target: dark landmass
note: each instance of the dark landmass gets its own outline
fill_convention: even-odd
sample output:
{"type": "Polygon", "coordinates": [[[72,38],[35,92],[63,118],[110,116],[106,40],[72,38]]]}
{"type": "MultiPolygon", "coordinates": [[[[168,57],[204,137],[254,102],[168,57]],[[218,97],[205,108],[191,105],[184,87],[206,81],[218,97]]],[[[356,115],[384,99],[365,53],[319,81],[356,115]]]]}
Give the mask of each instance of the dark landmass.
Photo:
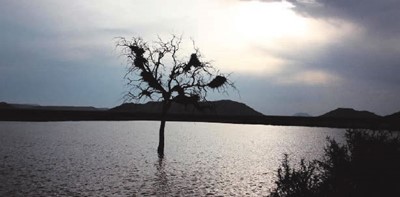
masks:
{"type": "Polygon", "coordinates": [[[394,120],[400,120],[400,112],[399,112],[392,114],[384,117],[387,119],[394,120]]]}
{"type": "Polygon", "coordinates": [[[0,109],[12,109],[13,107],[13,106],[4,102],[0,102],[0,109]]]}
{"type": "MultiPolygon", "coordinates": [[[[199,103],[200,110],[196,108],[192,105],[185,105],[174,103],[172,104],[170,109],[167,115],[184,115],[207,116],[259,116],[263,116],[263,114],[257,111],[242,103],[237,102],[229,100],[221,100],[219,101],[213,101],[203,102],[199,103]]],[[[149,103],[143,104],[126,103],[109,110],[114,111],[136,113],[155,114],[159,114],[162,109],[162,104],[159,102],[147,102],[149,103]]]]}
{"type": "Polygon", "coordinates": [[[54,110],[73,111],[97,111],[106,110],[108,109],[101,108],[97,108],[89,106],[44,106],[28,104],[10,104],[4,103],[6,104],[12,108],[17,109],[24,109],[43,110],[54,110]]]}
{"type": "MultiPolygon", "coordinates": [[[[386,117],[379,116],[372,114],[363,112],[357,113],[353,116],[346,112],[353,112],[356,110],[343,110],[339,109],[328,113],[318,117],[276,116],[264,115],[242,103],[227,100],[204,103],[200,105],[212,106],[212,108],[207,108],[201,111],[196,110],[193,106],[174,105],[171,110],[167,115],[167,121],[209,122],[270,125],[291,126],[324,127],[339,128],[360,128],[375,129],[400,130],[400,112],[386,117]],[[342,111],[347,113],[336,113],[342,111]]],[[[0,109],[0,120],[3,121],[113,121],[136,120],[160,120],[161,117],[159,112],[160,104],[156,102],[150,102],[146,104],[123,104],[109,110],[100,109],[92,107],[43,106],[39,106],[28,108],[18,108],[11,104],[2,103],[1,106],[7,106],[0,109]]]]}
{"type": "Polygon", "coordinates": [[[368,111],[359,111],[349,108],[339,108],[334,110],[320,116],[321,117],[326,117],[345,118],[377,118],[382,117],[368,111]]]}
{"type": "Polygon", "coordinates": [[[299,117],[310,117],[312,116],[307,113],[300,112],[295,114],[292,116],[299,117]]]}

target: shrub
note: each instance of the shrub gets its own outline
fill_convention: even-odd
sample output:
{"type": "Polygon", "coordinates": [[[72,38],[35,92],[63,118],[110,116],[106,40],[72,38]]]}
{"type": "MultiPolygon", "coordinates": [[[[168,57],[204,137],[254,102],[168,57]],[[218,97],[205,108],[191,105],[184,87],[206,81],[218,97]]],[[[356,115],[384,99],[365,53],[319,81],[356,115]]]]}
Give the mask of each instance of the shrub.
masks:
{"type": "Polygon", "coordinates": [[[324,155],[322,159],[313,161],[305,165],[304,158],[300,162],[300,169],[295,169],[290,166],[286,153],[281,165],[277,171],[276,187],[271,192],[270,197],[310,196],[324,196],[328,197],[345,196],[400,196],[400,141],[398,133],[386,131],[375,131],[362,129],[348,129],[345,134],[346,144],[341,145],[332,139],[327,139],[328,143],[324,150],[324,155]]]}
{"type": "Polygon", "coordinates": [[[306,163],[303,158],[302,160],[301,158],[299,170],[290,166],[290,164],[287,153],[285,154],[283,159],[282,164],[277,171],[277,181],[275,182],[277,186],[270,196],[275,197],[311,197],[316,196],[317,192],[320,182],[319,176],[315,174],[316,166],[315,162],[310,162],[306,163]]]}

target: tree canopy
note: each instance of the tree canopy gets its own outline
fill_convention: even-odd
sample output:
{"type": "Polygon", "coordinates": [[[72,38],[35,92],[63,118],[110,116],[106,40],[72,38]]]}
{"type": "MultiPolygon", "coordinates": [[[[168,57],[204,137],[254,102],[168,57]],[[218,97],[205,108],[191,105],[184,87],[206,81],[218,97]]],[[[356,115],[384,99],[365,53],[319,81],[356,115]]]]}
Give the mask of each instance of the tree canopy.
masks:
{"type": "Polygon", "coordinates": [[[130,100],[139,101],[148,99],[157,101],[174,102],[184,104],[192,104],[196,105],[199,101],[205,101],[210,90],[215,90],[225,92],[228,86],[233,87],[233,83],[228,80],[227,75],[221,73],[211,65],[211,63],[203,60],[199,49],[193,44],[194,52],[188,57],[180,57],[182,37],[173,36],[168,41],[164,41],[160,38],[156,41],[150,44],[146,42],[140,37],[135,37],[129,40],[122,37],[118,39],[117,46],[122,48],[122,55],[127,57],[128,69],[125,78],[128,82],[129,91],[125,96],[125,100],[130,100]]]}

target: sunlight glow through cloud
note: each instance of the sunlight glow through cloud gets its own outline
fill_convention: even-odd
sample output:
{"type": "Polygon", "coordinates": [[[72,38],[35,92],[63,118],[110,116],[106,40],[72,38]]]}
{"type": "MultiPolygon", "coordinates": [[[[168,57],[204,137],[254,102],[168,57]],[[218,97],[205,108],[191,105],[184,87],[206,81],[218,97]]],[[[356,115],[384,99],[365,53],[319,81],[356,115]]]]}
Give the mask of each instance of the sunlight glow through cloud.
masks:
{"type": "Polygon", "coordinates": [[[238,1],[240,2],[221,5],[216,3],[203,7],[201,10],[207,10],[208,14],[199,21],[199,25],[197,38],[201,44],[201,48],[224,69],[235,72],[259,75],[274,75],[278,74],[286,69],[285,65],[293,61],[280,56],[280,54],[290,54],[290,56],[305,52],[304,49],[315,51],[338,38],[344,36],[353,30],[352,26],[345,24],[340,27],[334,22],[329,24],[299,15],[293,9],[295,6],[287,2],[238,1]],[[259,53],[258,48],[265,49],[265,53],[259,53]]]}
{"type": "Polygon", "coordinates": [[[327,86],[338,85],[341,81],[342,80],[338,77],[323,71],[313,70],[311,71],[306,71],[294,74],[292,76],[288,76],[284,78],[280,78],[276,81],[280,84],[287,85],[296,85],[300,84],[314,86],[327,86]]]}
{"type": "Polygon", "coordinates": [[[266,43],[271,42],[275,39],[290,37],[295,38],[299,38],[307,36],[309,28],[306,19],[298,16],[290,9],[294,6],[288,3],[275,2],[269,3],[263,3],[255,1],[253,2],[243,2],[237,5],[234,9],[235,15],[232,19],[234,33],[246,42],[259,42],[266,43]]]}

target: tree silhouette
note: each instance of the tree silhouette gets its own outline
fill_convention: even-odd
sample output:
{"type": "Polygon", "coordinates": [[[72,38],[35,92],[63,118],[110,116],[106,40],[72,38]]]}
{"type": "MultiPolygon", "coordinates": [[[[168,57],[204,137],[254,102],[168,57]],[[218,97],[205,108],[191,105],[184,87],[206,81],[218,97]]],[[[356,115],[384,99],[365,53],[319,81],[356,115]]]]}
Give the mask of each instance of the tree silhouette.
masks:
{"type": "Polygon", "coordinates": [[[199,102],[206,101],[207,94],[211,90],[221,92],[225,92],[228,87],[233,87],[233,83],[228,80],[226,75],[221,73],[216,69],[209,62],[202,60],[200,52],[193,42],[194,51],[189,57],[181,58],[179,53],[181,49],[182,37],[172,35],[172,38],[166,41],[159,38],[150,45],[139,37],[133,37],[130,41],[122,37],[118,38],[117,47],[121,49],[122,56],[127,57],[128,69],[124,78],[128,81],[127,84],[130,89],[125,96],[125,101],[134,101],[139,102],[147,99],[162,102],[161,121],[159,132],[159,143],[157,151],[161,159],[164,155],[164,130],[166,122],[166,115],[173,102],[188,105],[193,105],[200,109],[199,102]]]}

